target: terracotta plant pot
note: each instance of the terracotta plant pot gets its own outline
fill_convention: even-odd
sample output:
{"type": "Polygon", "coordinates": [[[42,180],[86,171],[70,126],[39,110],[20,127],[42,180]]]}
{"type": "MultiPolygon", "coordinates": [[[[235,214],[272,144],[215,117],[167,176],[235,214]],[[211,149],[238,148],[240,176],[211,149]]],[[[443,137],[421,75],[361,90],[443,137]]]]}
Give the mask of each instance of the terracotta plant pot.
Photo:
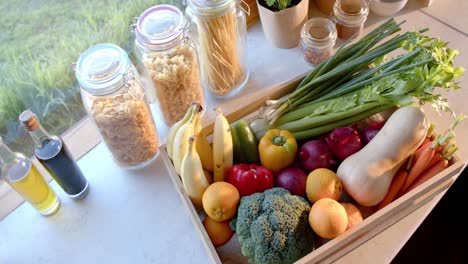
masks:
{"type": "Polygon", "coordinates": [[[274,12],[262,6],[257,0],[257,3],[259,11],[260,19],[266,39],[276,47],[281,48],[291,48],[295,47],[299,44],[300,36],[300,31],[307,18],[308,12],[309,0],[303,0],[295,6],[276,12],[274,12]]]}

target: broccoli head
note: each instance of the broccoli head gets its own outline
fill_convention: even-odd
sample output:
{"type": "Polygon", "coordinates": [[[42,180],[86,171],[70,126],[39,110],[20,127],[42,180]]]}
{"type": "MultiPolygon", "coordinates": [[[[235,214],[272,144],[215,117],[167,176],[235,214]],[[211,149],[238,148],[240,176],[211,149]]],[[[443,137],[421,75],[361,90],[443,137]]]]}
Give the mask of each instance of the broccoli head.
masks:
{"type": "Polygon", "coordinates": [[[314,249],[314,237],[313,232],[308,223],[308,216],[311,207],[305,199],[299,196],[293,195],[287,190],[283,188],[272,188],[261,193],[257,193],[247,196],[241,198],[237,216],[231,222],[231,228],[236,230],[239,240],[241,246],[242,254],[248,258],[250,263],[272,264],[281,263],[293,263],[314,249]]]}

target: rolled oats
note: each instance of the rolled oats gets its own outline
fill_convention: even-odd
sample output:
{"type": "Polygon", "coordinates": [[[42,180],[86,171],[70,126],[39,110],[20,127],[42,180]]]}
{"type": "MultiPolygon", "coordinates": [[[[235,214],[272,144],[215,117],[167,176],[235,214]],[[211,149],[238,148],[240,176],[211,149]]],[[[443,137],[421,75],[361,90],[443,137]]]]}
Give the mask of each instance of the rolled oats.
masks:
{"type": "Polygon", "coordinates": [[[133,80],[131,80],[129,89],[124,89],[118,94],[106,97],[96,97],[92,98],[90,111],[101,134],[107,146],[112,153],[117,163],[123,166],[134,166],[151,159],[156,155],[159,147],[159,140],[154,122],[148,105],[139,89],[133,89],[135,85],[139,85],[133,80]]]}

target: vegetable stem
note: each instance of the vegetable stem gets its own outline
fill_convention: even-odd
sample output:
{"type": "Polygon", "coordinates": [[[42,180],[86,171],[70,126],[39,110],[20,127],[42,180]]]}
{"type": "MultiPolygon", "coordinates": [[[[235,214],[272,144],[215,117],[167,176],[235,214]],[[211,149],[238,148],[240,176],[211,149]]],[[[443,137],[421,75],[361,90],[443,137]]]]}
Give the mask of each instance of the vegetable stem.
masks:
{"type": "Polygon", "coordinates": [[[391,75],[422,65],[432,60],[433,59],[430,59],[399,68],[395,70],[387,72],[383,72],[375,77],[369,78],[366,80],[356,84],[348,86],[348,84],[343,85],[341,88],[339,87],[332,92],[328,93],[322,97],[318,98],[319,101],[337,97],[357,90],[358,89],[365,86],[365,85],[373,83],[378,80],[391,75]]]}
{"type": "Polygon", "coordinates": [[[439,144],[440,144],[440,141],[442,137],[442,135],[438,134],[440,135],[437,135],[433,142],[434,143],[432,143],[430,148],[433,149],[439,144]]]}
{"type": "Polygon", "coordinates": [[[363,119],[374,114],[381,112],[388,109],[394,105],[389,104],[385,104],[363,112],[357,115],[337,121],[323,126],[317,127],[310,129],[296,132],[292,132],[296,139],[302,140],[314,137],[330,131],[337,127],[350,125],[363,119]]]}
{"type": "Polygon", "coordinates": [[[277,146],[281,146],[285,144],[286,142],[286,140],[284,136],[276,136],[272,139],[272,143],[277,146]]]}
{"type": "Polygon", "coordinates": [[[444,157],[446,160],[451,160],[453,156],[459,148],[458,146],[455,146],[451,151],[447,153],[444,157]]]}
{"type": "Polygon", "coordinates": [[[334,112],[316,116],[308,116],[298,120],[283,124],[278,126],[279,129],[287,130],[291,132],[294,132],[321,126],[340,120],[344,119],[363,112],[381,105],[381,102],[370,102],[372,103],[361,104],[342,112],[334,112]]]}
{"type": "Polygon", "coordinates": [[[441,153],[443,156],[452,148],[456,146],[455,143],[451,143],[451,144],[444,148],[441,153]]]}

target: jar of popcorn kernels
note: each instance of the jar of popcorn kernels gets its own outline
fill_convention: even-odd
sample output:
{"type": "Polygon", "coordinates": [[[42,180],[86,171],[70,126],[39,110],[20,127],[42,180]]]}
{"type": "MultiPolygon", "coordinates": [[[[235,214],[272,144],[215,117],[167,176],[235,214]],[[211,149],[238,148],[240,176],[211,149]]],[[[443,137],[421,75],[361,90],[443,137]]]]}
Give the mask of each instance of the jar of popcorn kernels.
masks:
{"type": "Polygon", "coordinates": [[[117,164],[127,168],[137,168],[145,166],[158,155],[159,139],[151,111],[138,73],[124,50],[114,44],[102,43],[89,48],[80,56],[75,66],[76,77],[78,82],[84,107],[96,125],[105,143],[117,164]]]}

